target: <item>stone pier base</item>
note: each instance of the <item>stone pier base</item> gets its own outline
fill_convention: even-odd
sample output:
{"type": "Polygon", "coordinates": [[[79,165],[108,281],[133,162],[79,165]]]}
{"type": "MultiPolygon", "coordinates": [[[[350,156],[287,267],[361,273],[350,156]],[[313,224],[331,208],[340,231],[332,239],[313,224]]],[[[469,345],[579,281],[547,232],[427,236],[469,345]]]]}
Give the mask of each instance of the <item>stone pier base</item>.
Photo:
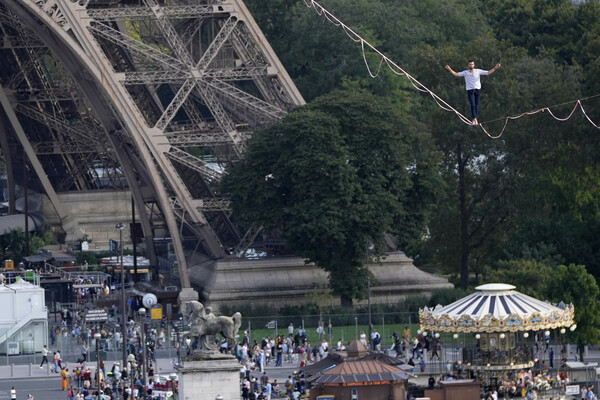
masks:
{"type": "Polygon", "coordinates": [[[224,400],[240,400],[240,366],[235,357],[214,354],[205,356],[201,355],[193,355],[182,361],[182,364],[176,367],[179,379],[179,400],[214,400],[220,394],[224,400]]]}

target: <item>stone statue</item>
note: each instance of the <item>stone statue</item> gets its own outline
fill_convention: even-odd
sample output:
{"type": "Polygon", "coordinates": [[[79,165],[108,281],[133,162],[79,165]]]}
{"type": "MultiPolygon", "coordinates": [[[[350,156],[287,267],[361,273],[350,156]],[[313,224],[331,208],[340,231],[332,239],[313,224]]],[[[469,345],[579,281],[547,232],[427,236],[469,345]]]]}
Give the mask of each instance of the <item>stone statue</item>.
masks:
{"type": "Polygon", "coordinates": [[[194,353],[218,353],[218,349],[216,343],[216,335],[220,333],[225,338],[237,343],[236,336],[241,324],[241,313],[237,312],[230,317],[226,316],[215,316],[211,311],[209,307],[205,308],[202,303],[195,301],[189,301],[185,303],[185,318],[190,324],[190,331],[187,336],[198,340],[198,349],[191,352],[194,353]]]}

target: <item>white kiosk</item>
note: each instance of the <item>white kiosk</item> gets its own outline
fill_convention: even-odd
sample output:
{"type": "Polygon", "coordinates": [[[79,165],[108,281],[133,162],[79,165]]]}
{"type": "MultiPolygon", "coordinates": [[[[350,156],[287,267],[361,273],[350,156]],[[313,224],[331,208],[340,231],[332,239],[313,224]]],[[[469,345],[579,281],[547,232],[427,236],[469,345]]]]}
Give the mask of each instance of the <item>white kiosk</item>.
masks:
{"type": "Polygon", "coordinates": [[[24,354],[31,354],[35,352],[40,352],[47,341],[48,335],[48,316],[45,304],[45,293],[44,289],[18,276],[14,283],[7,285],[0,285],[0,304],[2,304],[2,311],[0,315],[0,353],[11,355],[24,354]]]}

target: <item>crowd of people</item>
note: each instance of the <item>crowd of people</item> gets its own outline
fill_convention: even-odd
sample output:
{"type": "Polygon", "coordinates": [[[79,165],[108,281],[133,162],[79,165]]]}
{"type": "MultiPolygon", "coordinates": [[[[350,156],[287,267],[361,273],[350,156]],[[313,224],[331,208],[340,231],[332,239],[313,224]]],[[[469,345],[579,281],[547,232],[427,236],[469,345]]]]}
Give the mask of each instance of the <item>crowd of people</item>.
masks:
{"type": "Polygon", "coordinates": [[[309,364],[320,360],[327,356],[329,349],[329,342],[325,339],[320,340],[318,345],[313,346],[307,339],[305,330],[301,327],[295,328],[292,322],[288,328],[287,335],[281,335],[274,337],[265,337],[259,342],[255,339],[251,344],[249,334],[245,331],[241,342],[235,345],[231,350],[241,364],[241,370],[244,376],[241,386],[242,399],[247,400],[270,400],[275,398],[288,399],[299,399],[301,395],[306,394],[306,382],[303,374],[291,375],[283,382],[270,379],[265,369],[269,364],[279,368],[286,364],[292,364],[301,368],[309,364]],[[260,374],[258,378],[253,374],[260,374]]]}
{"type": "Polygon", "coordinates": [[[60,314],[60,323],[52,327],[50,333],[50,345],[55,346],[59,344],[71,348],[78,348],[80,353],[74,368],[70,369],[64,368],[60,349],[56,349],[51,356],[48,345],[43,346],[41,368],[50,363],[50,371],[60,376],[61,389],[66,392],[68,400],[81,400],[92,397],[107,400],[114,398],[129,400],[138,400],[144,391],[150,394],[156,389],[173,391],[177,389],[177,382],[161,382],[159,374],[155,373],[156,349],[164,346],[167,340],[165,327],[147,329],[144,336],[146,343],[142,342],[142,325],[132,317],[127,318],[124,338],[121,333],[120,314],[118,306],[113,306],[109,313],[109,321],[105,323],[87,323],[83,312],[76,308],[64,308],[60,314]],[[124,368],[119,361],[107,366],[104,360],[89,363],[89,346],[95,347],[95,337],[99,333],[98,346],[103,350],[121,350],[124,345],[128,355],[127,364],[124,368]],[[146,376],[143,375],[144,350],[147,364],[146,376]]]}

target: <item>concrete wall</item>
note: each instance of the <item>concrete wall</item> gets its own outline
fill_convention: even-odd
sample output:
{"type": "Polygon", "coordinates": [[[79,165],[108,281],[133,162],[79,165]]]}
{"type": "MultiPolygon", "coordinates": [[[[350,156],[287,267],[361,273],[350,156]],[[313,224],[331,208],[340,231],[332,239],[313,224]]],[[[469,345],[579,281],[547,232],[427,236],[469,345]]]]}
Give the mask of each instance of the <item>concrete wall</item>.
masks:
{"type": "MultiPolygon", "coordinates": [[[[126,225],[123,235],[126,246],[129,241],[129,223],[131,219],[131,195],[129,191],[96,191],[88,192],[60,193],[58,196],[64,207],[78,222],[77,232],[68,232],[69,237],[82,238],[85,234],[91,240],[90,247],[91,251],[96,248],[107,249],[109,245],[109,239],[119,240],[119,233],[115,228],[116,223],[122,222],[126,225]]],[[[41,212],[52,227],[60,227],[61,223],[52,205],[46,196],[44,196],[41,212]]],[[[139,222],[139,214],[135,217],[139,222]]]]}
{"type": "MultiPolygon", "coordinates": [[[[234,306],[244,304],[249,301],[255,304],[265,303],[273,305],[273,297],[277,298],[278,305],[293,305],[310,303],[312,299],[308,295],[325,291],[328,280],[327,273],[313,264],[305,264],[303,259],[295,257],[256,260],[221,260],[215,263],[213,272],[211,272],[212,266],[208,263],[190,267],[190,279],[199,286],[206,288],[204,294],[213,307],[225,304],[234,306]]],[[[411,259],[401,252],[388,253],[382,261],[368,266],[376,279],[372,284],[371,295],[372,303],[392,303],[400,301],[413,294],[429,295],[437,290],[454,287],[444,278],[423,272],[414,266],[411,259]]],[[[339,304],[339,299],[335,299],[335,304],[339,304]]],[[[357,304],[366,304],[366,300],[357,304]]]]}

